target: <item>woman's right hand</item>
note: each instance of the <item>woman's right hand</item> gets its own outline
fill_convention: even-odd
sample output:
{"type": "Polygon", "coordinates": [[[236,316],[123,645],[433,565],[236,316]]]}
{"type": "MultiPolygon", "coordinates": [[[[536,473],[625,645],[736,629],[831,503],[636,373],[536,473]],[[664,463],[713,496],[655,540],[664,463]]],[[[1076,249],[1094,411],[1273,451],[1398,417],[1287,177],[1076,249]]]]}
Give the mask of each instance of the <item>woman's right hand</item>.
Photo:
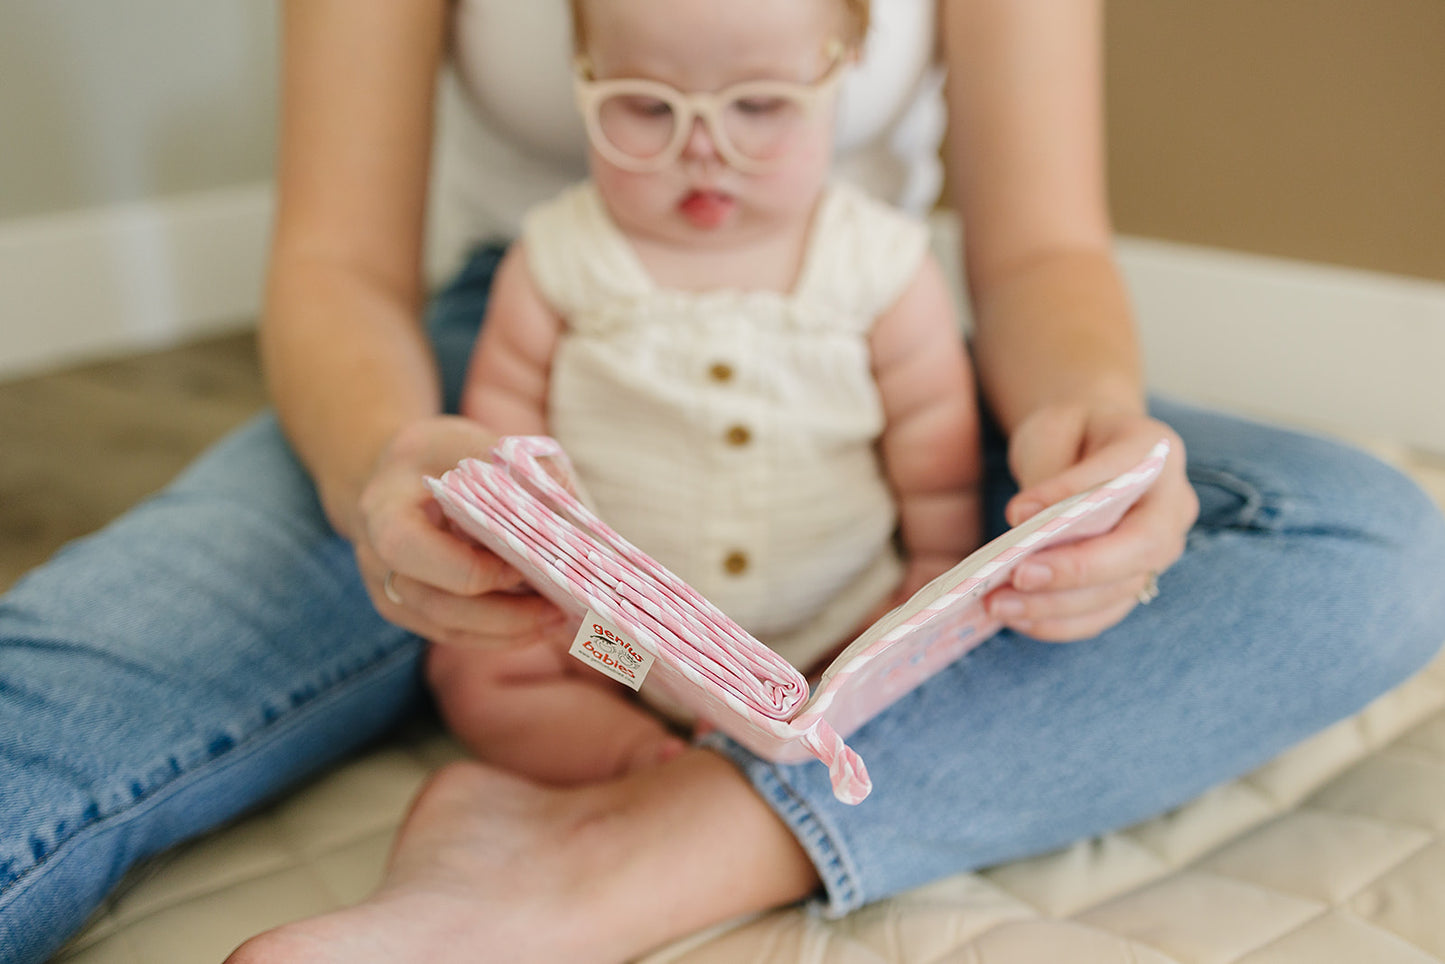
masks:
{"type": "Polygon", "coordinates": [[[526,590],[521,575],[496,555],[450,528],[423,481],[424,476],[439,476],[465,457],[484,457],[496,439],[475,421],[455,416],[435,416],[406,423],[381,452],[355,506],[348,528],[363,579],[377,611],[389,620],[435,643],[484,648],[508,648],[561,639],[569,631],[566,616],[546,598],[526,590]]]}

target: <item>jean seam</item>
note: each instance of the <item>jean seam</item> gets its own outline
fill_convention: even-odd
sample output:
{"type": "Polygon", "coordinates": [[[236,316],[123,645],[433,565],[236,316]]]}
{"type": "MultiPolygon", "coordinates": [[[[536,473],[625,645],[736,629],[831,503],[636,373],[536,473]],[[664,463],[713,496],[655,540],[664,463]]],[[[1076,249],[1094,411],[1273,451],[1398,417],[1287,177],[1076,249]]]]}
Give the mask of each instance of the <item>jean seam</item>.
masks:
{"type": "MultiPolygon", "coordinates": [[[[30,880],[83,844],[145,815],[148,811],[164,804],[176,793],[220,770],[242,763],[252,754],[264,751],[276,736],[283,735],[328,706],[330,701],[340,697],[347,684],[359,682],[413,656],[404,648],[398,648],[360,669],[340,679],[325,692],[255,730],[249,737],[224,752],[189,769],[126,806],[79,828],[63,842],[10,881],[0,892],[0,913],[25,891],[30,880]]],[[[260,807],[266,801],[257,801],[247,811],[260,807]]]]}
{"type": "Polygon", "coordinates": [[[1192,463],[1187,466],[1187,476],[1191,486],[1208,485],[1223,489],[1242,499],[1245,505],[1236,513],[1234,524],[1230,527],[1269,530],[1274,529],[1288,507],[1288,498],[1268,493],[1243,476],[1220,466],[1203,466],[1192,463]]]}

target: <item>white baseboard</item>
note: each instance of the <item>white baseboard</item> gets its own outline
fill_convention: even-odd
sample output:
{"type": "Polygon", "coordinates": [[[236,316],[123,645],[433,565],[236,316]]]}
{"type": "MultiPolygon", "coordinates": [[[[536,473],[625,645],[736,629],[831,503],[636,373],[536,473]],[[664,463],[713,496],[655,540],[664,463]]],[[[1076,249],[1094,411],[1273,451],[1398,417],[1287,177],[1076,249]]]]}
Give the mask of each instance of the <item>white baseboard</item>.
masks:
{"type": "Polygon", "coordinates": [[[1140,239],[1122,239],[1117,247],[1139,319],[1147,369],[1154,388],[1183,398],[1298,424],[1390,441],[1445,454],[1445,284],[1362,271],[1140,239]]]}
{"type": "Polygon", "coordinates": [[[259,184],[116,206],[0,222],[0,379],[129,352],[171,346],[194,338],[253,325],[258,314],[272,206],[270,184],[259,184]]]}
{"type": "MultiPolygon", "coordinates": [[[[1115,245],[1138,318],[1151,388],[1181,399],[1292,424],[1441,453],[1445,452],[1445,284],[1363,271],[1126,236],[1115,245]]],[[[934,218],[936,250],[945,265],[958,264],[958,231],[954,219],[945,213],[934,218]]]]}
{"type": "MultiPolygon", "coordinates": [[[[1303,425],[1320,426],[1445,453],[1445,391],[1438,380],[1445,363],[1445,284],[1138,238],[1122,238],[1117,247],[1140,321],[1145,356],[1154,388],[1183,398],[1303,425]]],[[[163,347],[253,324],[259,310],[273,199],[268,183],[122,206],[0,222],[0,379],[106,356],[163,347]]],[[[937,219],[940,255],[956,265],[956,231],[950,218],[937,219]]]]}

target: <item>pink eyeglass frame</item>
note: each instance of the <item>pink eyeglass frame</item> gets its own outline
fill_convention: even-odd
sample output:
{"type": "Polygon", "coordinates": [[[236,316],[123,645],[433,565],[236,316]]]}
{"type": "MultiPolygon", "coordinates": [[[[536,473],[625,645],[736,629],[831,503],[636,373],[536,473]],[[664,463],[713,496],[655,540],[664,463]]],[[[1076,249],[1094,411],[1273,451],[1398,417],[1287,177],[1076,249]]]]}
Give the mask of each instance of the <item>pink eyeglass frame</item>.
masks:
{"type": "Polygon", "coordinates": [[[591,79],[591,63],[582,55],[574,63],[574,90],[577,105],[583,116],[591,145],[612,164],[637,174],[657,171],[676,161],[693,129],[695,119],[701,117],[718,152],[728,164],[745,173],[763,173],[777,164],[778,158],[761,161],[743,155],[732,145],[719,115],[725,104],[748,96],[789,98],[802,106],[805,118],[815,114],[821,102],[834,92],[850,59],[841,43],[835,41],[827,46],[832,59],[823,76],[810,83],[766,80],[741,82],[714,92],[685,93],[665,83],[641,78],[591,79]],[[602,132],[599,106],[604,99],[617,94],[651,97],[668,104],[676,118],[671,141],[654,155],[642,159],[625,153],[614,146],[602,132]]]}

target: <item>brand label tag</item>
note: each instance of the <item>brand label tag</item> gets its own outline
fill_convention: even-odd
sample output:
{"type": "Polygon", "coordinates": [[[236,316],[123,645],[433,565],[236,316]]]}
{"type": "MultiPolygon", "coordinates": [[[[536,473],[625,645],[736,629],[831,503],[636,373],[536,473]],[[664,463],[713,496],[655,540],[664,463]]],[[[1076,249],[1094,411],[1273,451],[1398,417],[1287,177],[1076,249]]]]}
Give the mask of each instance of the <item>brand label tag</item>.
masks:
{"type": "Polygon", "coordinates": [[[569,650],[570,654],[603,674],[636,690],[640,688],[655,659],[653,655],[609,622],[589,609],[569,650]]]}

